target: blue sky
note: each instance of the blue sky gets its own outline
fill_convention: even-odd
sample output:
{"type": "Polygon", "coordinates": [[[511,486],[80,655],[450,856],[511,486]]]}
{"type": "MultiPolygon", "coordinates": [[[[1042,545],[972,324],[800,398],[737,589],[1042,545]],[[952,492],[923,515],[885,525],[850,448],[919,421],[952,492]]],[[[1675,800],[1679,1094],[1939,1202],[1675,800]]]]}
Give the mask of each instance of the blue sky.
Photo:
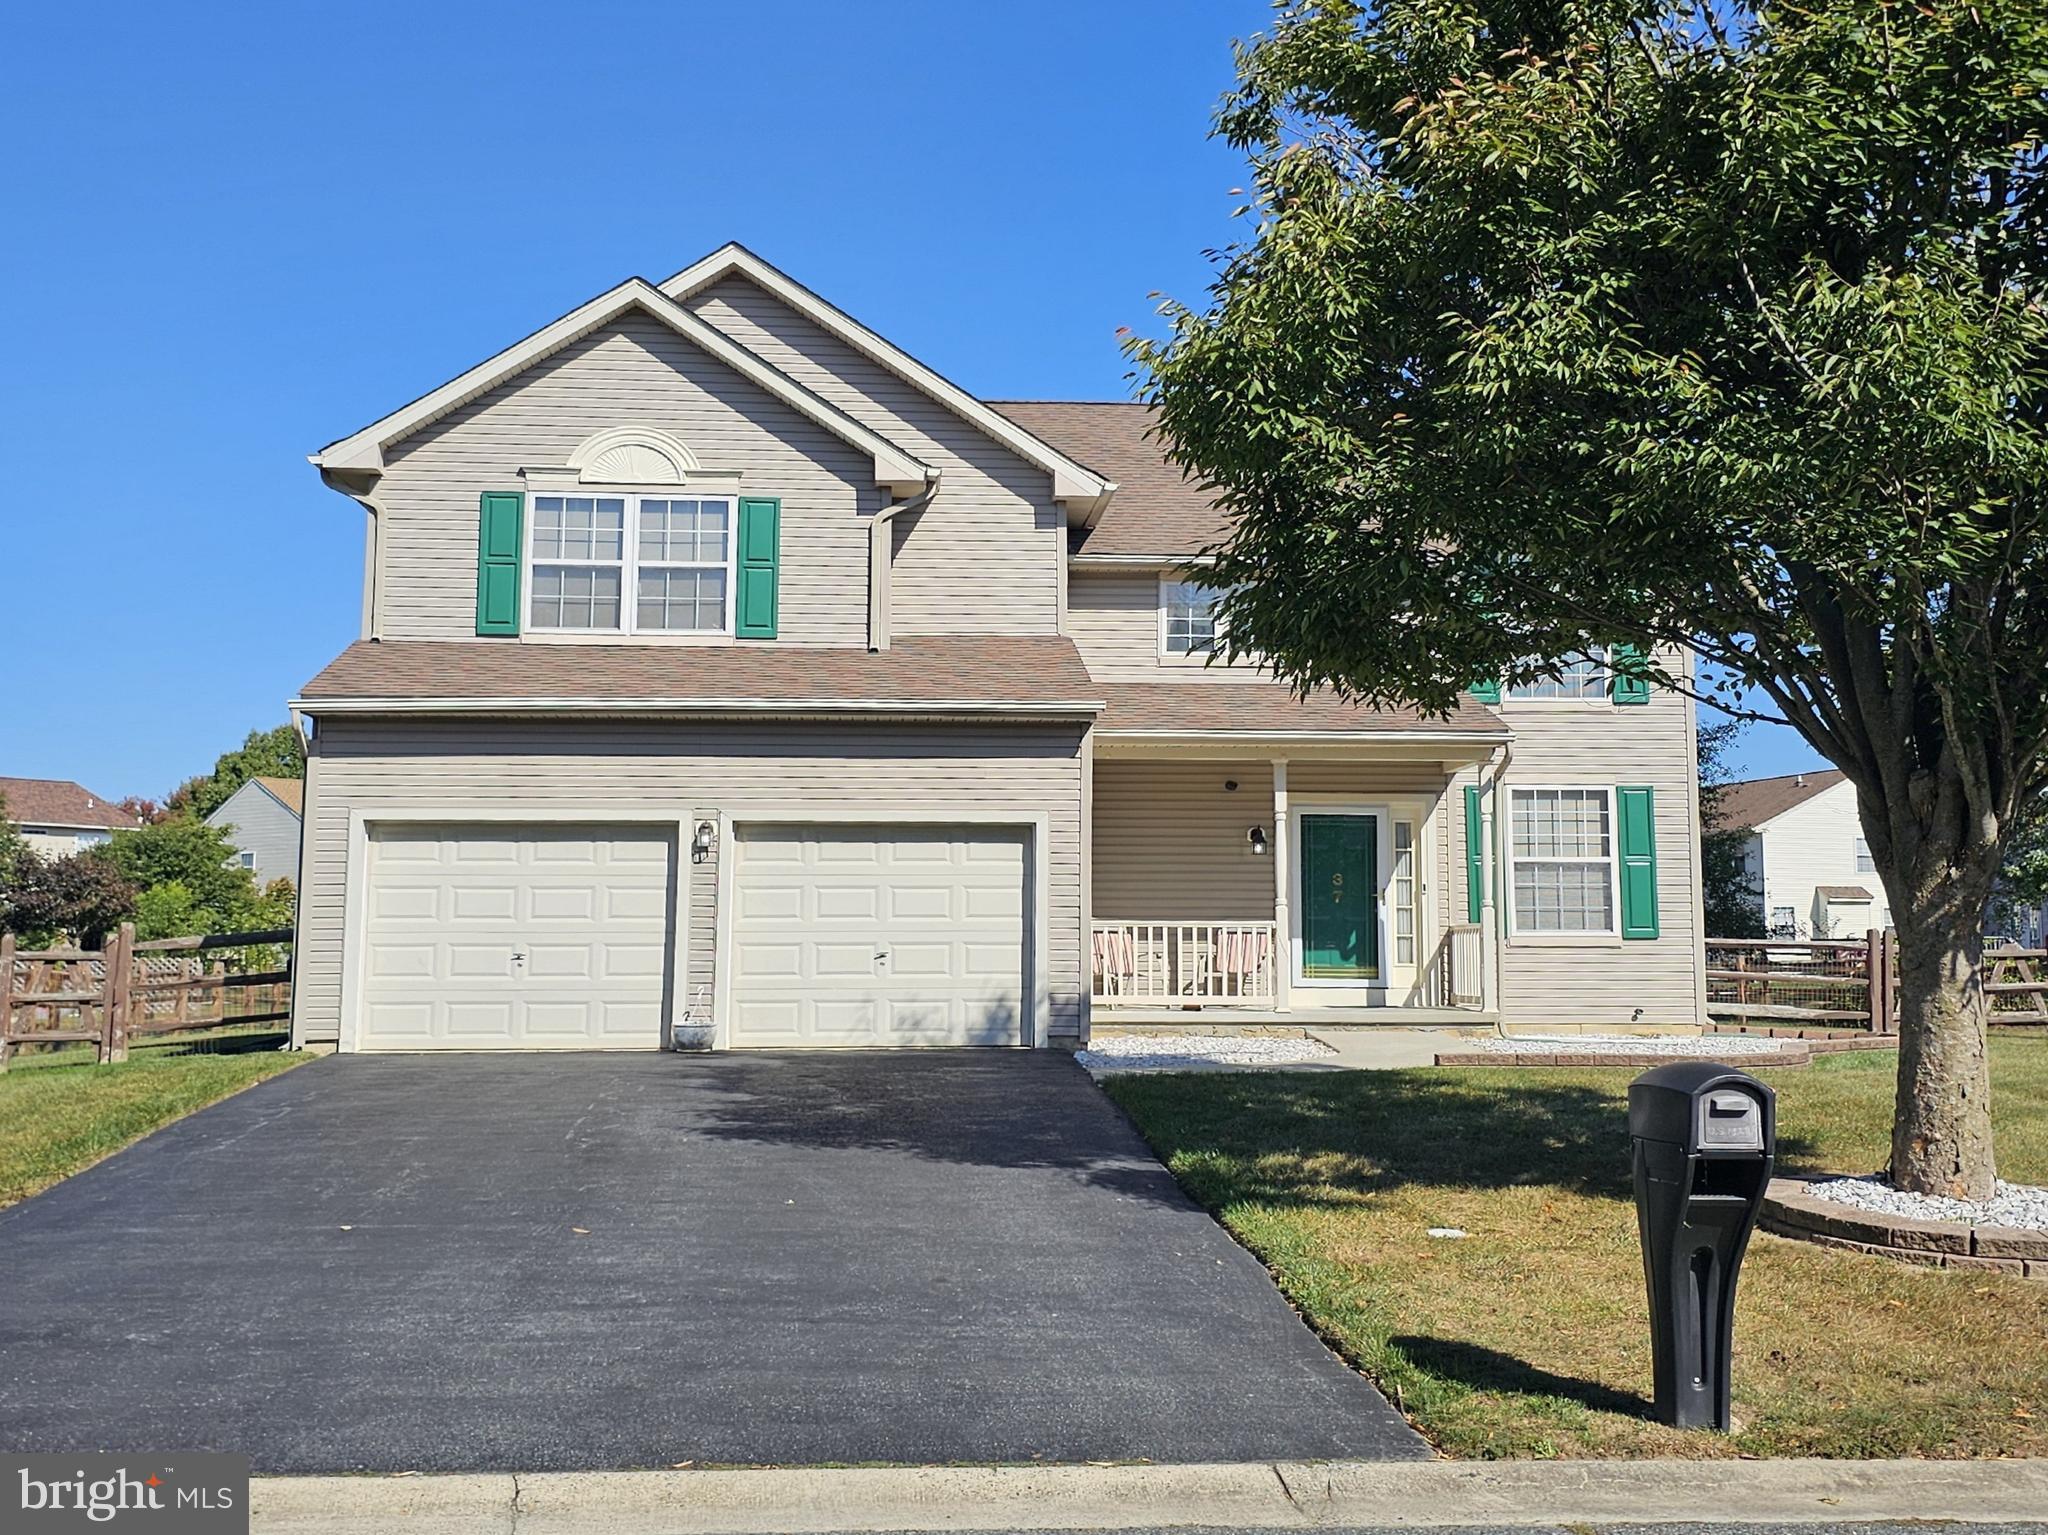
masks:
{"type": "MultiPolygon", "coordinates": [[[[14,7],[4,30],[14,67],[0,105],[6,355],[0,366],[0,437],[10,464],[0,602],[0,775],[75,778],[106,795],[160,794],[284,712],[284,700],[356,634],[362,514],[321,485],[304,457],[634,273],[657,279],[735,237],[969,388],[990,397],[1122,397],[1128,388],[1115,330],[1149,323],[1153,291],[1198,296],[1208,249],[1230,238],[1240,162],[1205,136],[1211,105],[1231,79],[1230,41],[1266,24],[1263,0],[1038,0],[1030,6],[799,0],[776,6],[426,4],[14,7]]],[[[1759,773],[1807,765],[1812,756],[1788,732],[1751,730],[1742,765],[1759,773]]]]}

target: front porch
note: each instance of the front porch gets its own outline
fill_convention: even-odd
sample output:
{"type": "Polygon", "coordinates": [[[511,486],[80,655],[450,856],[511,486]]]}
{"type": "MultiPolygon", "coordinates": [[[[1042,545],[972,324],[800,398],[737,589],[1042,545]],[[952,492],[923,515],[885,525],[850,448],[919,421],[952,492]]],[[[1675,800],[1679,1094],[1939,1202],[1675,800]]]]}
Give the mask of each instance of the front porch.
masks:
{"type": "Polygon", "coordinates": [[[1112,742],[1099,746],[1093,773],[1090,960],[1092,1009],[1104,1024],[1229,1023],[1472,1025],[1497,1017],[1489,904],[1470,922],[1451,847],[1464,837],[1459,775],[1476,765],[1437,748],[1427,754],[1361,746],[1250,760],[1112,742]]]}

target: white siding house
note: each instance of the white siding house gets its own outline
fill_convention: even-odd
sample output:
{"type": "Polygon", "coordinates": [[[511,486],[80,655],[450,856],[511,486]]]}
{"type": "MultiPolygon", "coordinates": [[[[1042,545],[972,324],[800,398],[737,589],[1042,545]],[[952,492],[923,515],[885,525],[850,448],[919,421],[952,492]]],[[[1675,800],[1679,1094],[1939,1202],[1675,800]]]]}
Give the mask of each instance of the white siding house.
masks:
{"type": "Polygon", "coordinates": [[[1867,930],[1891,925],[1888,901],[1862,830],[1854,788],[1839,770],[1820,770],[1736,783],[1724,791],[1720,821],[1724,828],[1747,830],[1745,861],[1755,902],[1772,937],[1861,937],[1867,930]]]}

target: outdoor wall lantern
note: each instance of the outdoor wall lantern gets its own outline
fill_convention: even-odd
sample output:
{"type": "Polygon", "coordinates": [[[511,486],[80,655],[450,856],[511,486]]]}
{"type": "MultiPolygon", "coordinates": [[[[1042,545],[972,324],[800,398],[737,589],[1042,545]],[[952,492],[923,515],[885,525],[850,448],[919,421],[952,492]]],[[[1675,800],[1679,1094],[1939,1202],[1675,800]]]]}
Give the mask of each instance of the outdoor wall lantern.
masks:
{"type": "Polygon", "coordinates": [[[1268,839],[1266,831],[1262,826],[1255,825],[1248,829],[1247,838],[1252,852],[1256,855],[1265,855],[1268,851],[1268,839]]]}
{"type": "Polygon", "coordinates": [[[698,822],[691,844],[693,862],[702,862],[712,850],[715,844],[715,828],[709,820],[698,822]]]}

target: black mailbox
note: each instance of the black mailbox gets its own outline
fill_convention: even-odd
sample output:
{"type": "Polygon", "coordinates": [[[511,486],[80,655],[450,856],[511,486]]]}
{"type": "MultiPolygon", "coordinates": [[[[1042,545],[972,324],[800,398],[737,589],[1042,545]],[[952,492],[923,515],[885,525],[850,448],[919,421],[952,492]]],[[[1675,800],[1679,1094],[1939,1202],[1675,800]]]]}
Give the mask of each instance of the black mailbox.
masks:
{"type": "Polygon", "coordinates": [[[1730,1428],[1730,1359],[1737,1274],[1771,1177],[1775,1144],[1775,1094],[1767,1085],[1745,1073],[1705,1061],[1686,1061],[1651,1069],[1633,1082],[1628,1093],[1635,1196],[1651,1313],[1655,1407],[1660,1420],[1682,1427],[1730,1428]]]}

